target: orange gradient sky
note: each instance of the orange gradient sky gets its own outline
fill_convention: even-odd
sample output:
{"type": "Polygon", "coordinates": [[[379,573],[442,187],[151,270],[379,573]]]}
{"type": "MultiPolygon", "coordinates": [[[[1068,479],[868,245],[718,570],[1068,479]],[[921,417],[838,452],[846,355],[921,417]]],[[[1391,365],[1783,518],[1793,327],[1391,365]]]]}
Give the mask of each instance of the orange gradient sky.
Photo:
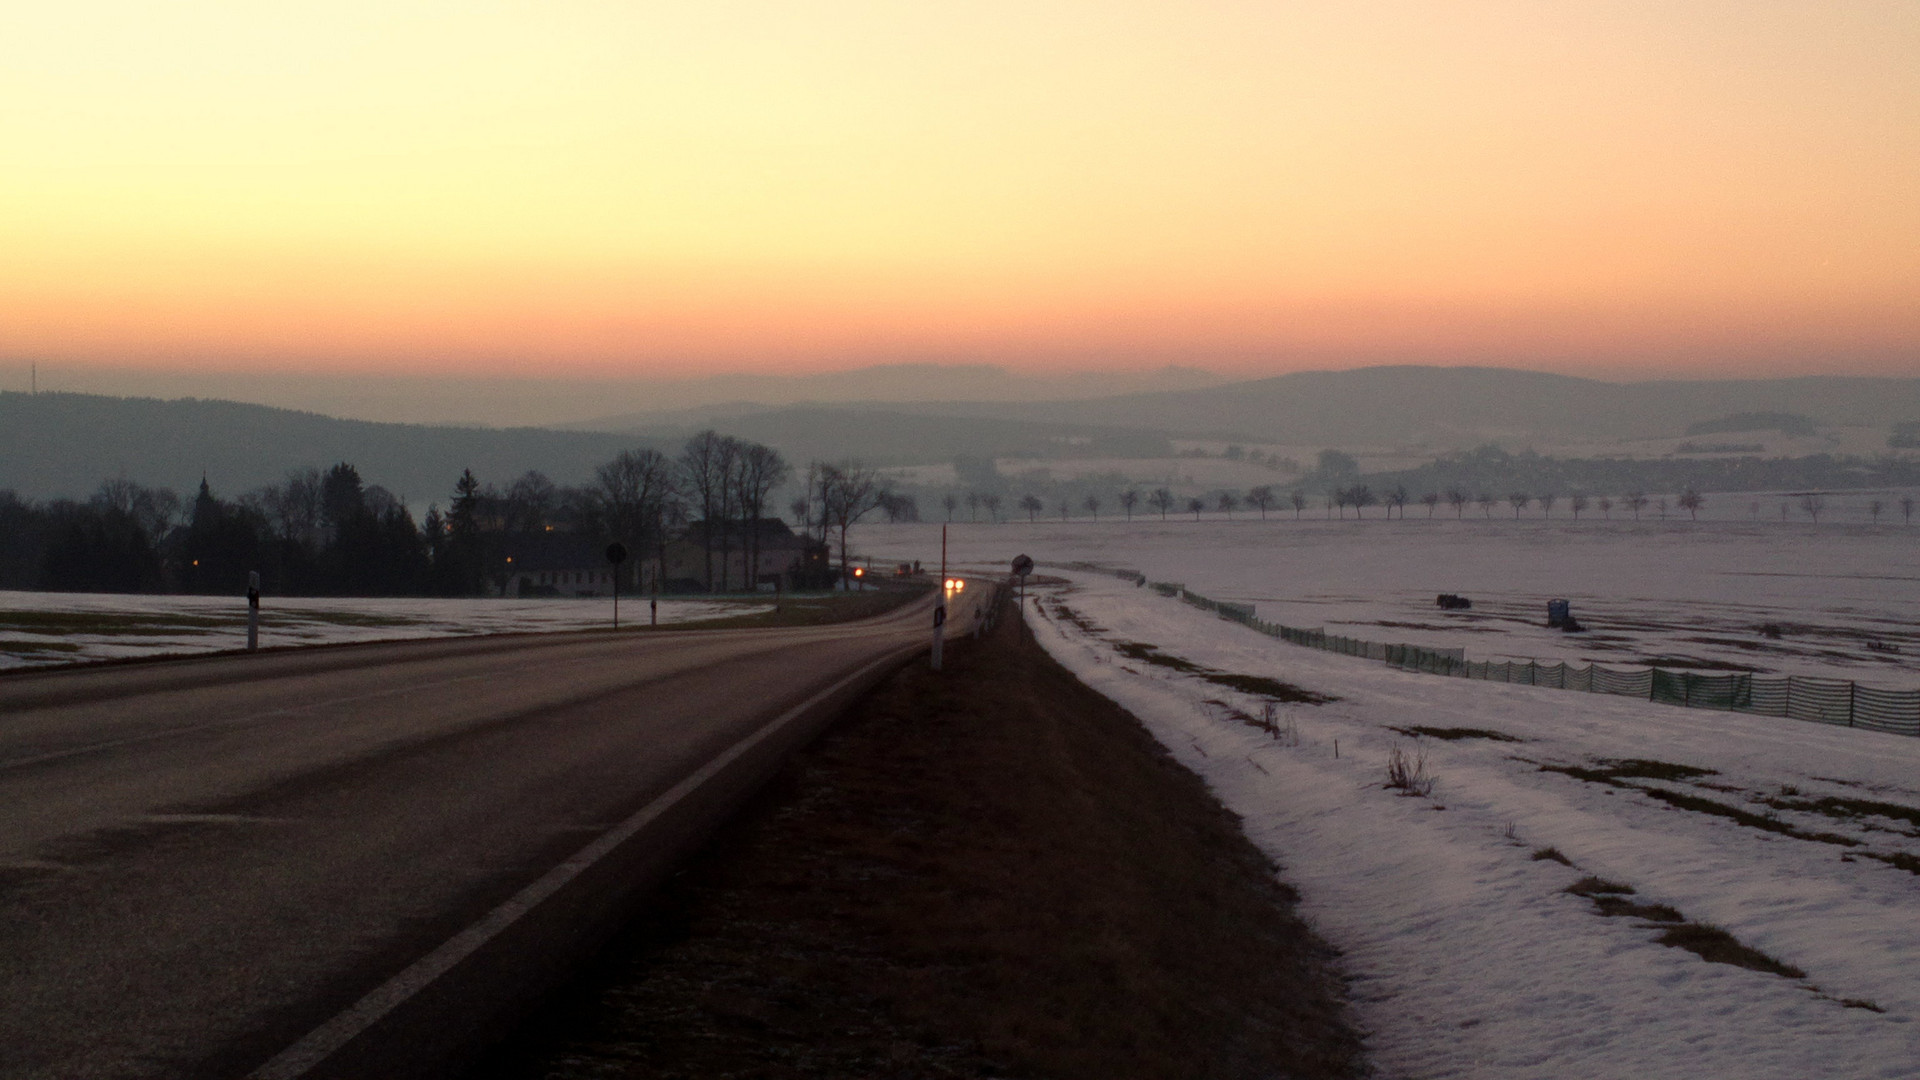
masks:
{"type": "Polygon", "coordinates": [[[187,370],[607,375],[824,370],[889,360],[988,360],[1031,371],[1189,364],[1245,376],[1377,362],[1483,362],[1623,378],[1833,372],[1920,375],[1920,3],[1886,2],[1433,3],[1182,0],[639,3],[634,0],[262,3],[65,1],[0,10],[0,358],[187,370]]]}

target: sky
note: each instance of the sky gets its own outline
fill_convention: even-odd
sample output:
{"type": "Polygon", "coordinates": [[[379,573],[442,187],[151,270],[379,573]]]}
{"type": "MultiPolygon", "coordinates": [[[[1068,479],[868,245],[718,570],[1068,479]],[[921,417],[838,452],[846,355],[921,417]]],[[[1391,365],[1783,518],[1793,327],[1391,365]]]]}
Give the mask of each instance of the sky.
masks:
{"type": "Polygon", "coordinates": [[[1028,374],[1196,366],[1231,378],[1380,363],[1491,363],[1617,379],[1806,374],[1920,375],[1920,9],[1911,2],[1314,2],[1310,0],[984,0],[952,5],[889,2],[346,0],[315,6],[214,0],[66,0],[0,6],[0,359],[52,369],[585,379],[819,372],[886,362],[983,362],[1028,374]]]}

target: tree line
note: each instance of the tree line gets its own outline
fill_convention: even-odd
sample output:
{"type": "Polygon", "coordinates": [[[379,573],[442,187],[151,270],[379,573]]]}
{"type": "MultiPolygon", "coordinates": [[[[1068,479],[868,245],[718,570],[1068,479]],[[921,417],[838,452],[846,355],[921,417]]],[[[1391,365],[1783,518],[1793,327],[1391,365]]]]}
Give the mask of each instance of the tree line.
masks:
{"type": "MultiPolygon", "coordinates": [[[[436,500],[417,523],[401,497],[363,479],[352,463],[291,471],[282,481],[225,499],[203,480],[193,498],[120,479],[108,480],[84,500],[31,501],[0,490],[0,589],[234,594],[245,589],[250,571],[260,573],[264,590],[276,595],[482,595],[505,584],[505,549],[513,538],[559,532],[622,545],[637,557],[619,570],[633,584],[645,555],[664,556],[670,538],[685,534],[701,546],[710,587],[722,592],[735,586],[730,556],[737,551],[756,567],[764,529],[779,492],[796,480],[794,468],[772,447],[706,430],[689,438],[676,456],[653,449],[625,450],[596,468],[588,483],[566,487],[533,470],[499,487],[466,470],[453,482],[444,510],[436,500]]],[[[807,468],[800,496],[792,505],[806,537],[822,546],[837,538],[842,575],[848,567],[847,531],[877,509],[896,520],[917,518],[912,500],[895,494],[877,471],[855,462],[814,462],[807,468]]]]}
{"type": "MultiPolygon", "coordinates": [[[[1461,519],[1472,506],[1486,518],[1491,518],[1496,508],[1510,509],[1517,520],[1531,507],[1550,519],[1564,497],[1557,493],[1509,492],[1503,495],[1456,487],[1412,497],[1404,484],[1377,491],[1370,484],[1356,483],[1333,487],[1314,497],[1299,488],[1283,493],[1268,485],[1254,487],[1243,495],[1235,491],[1217,491],[1205,496],[1176,497],[1171,488],[1159,487],[1143,494],[1137,487],[1120,490],[1113,503],[1129,522],[1144,500],[1146,511],[1166,520],[1173,513],[1191,514],[1197,522],[1209,510],[1232,516],[1237,510],[1257,511],[1263,520],[1273,510],[1291,510],[1297,520],[1309,509],[1324,509],[1326,518],[1344,517],[1348,507],[1361,519],[1369,507],[1381,506],[1386,518],[1405,517],[1409,501],[1422,505],[1431,519],[1443,502],[1461,519]]],[[[1575,521],[1584,513],[1595,512],[1609,520],[1616,511],[1637,521],[1645,514],[1655,514],[1663,520],[1684,510],[1693,521],[1707,504],[1706,497],[1690,486],[1671,496],[1632,491],[1615,497],[1577,492],[1564,496],[1566,511],[1575,521]]],[[[1028,492],[1014,504],[1033,523],[1044,515],[1066,521],[1081,509],[1096,521],[1107,504],[1096,492],[1079,499],[1063,496],[1050,501],[1028,492]]],[[[1000,523],[1003,501],[997,494],[949,493],[941,501],[950,522],[962,505],[968,509],[967,521],[976,521],[983,507],[990,522],[1000,523]]],[[[1782,521],[1795,511],[1816,523],[1829,506],[1826,493],[1796,493],[1778,502],[1782,521]]],[[[1875,523],[1896,510],[1910,524],[1917,500],[1907,495],[1897,499],[1872,498],[1861,504],[1875,523]]],[[[1749,516],[1757,521],[1762,515],[1759,500],[1749,504],[1749,516]]]]}

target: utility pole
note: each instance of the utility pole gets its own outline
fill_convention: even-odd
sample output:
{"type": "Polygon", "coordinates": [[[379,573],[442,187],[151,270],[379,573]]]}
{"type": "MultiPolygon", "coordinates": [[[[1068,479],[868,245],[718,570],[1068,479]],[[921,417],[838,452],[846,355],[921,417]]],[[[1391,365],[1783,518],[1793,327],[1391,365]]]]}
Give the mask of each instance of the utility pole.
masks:
{"type": "Polygon", "coordinates": [[[931,656],[931,670],[942,671],[944,626],[946,621],[947,611],[946,603],[949,585],[947,574],[947,526],[943,523],[942,532],[942,549],[940,579],[938,584],[939,594],[933,616],[931,656]]]}

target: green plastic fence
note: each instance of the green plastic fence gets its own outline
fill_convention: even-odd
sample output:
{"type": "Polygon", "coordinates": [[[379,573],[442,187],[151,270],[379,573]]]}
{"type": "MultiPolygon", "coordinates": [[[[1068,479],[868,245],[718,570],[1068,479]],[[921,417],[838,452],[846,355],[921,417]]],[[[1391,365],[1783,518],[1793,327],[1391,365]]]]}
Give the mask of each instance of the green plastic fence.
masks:
{"type": "Polygon", "coordinates": [[[1212,600],[1175,583],[1149,582],[1139,572],[1104,570],[1123,579],[1146,584],[1150,589],[1295,645],[1377,660],[1399,669],[1432,674],[1634,697],[1678,706],[1778,716],[1920,737],[1920,690],[1888,690],[1840,680],[1795,676],[1768,676],[1749,673],[1706,674],[1651,668],[1616,669],[1595,664],[1583,666],[1533,660],[1468,661],[1461,650],[1436,650],[1413,645],[1381,643],[1260,620],[1253,605],[1212,600]]]}

